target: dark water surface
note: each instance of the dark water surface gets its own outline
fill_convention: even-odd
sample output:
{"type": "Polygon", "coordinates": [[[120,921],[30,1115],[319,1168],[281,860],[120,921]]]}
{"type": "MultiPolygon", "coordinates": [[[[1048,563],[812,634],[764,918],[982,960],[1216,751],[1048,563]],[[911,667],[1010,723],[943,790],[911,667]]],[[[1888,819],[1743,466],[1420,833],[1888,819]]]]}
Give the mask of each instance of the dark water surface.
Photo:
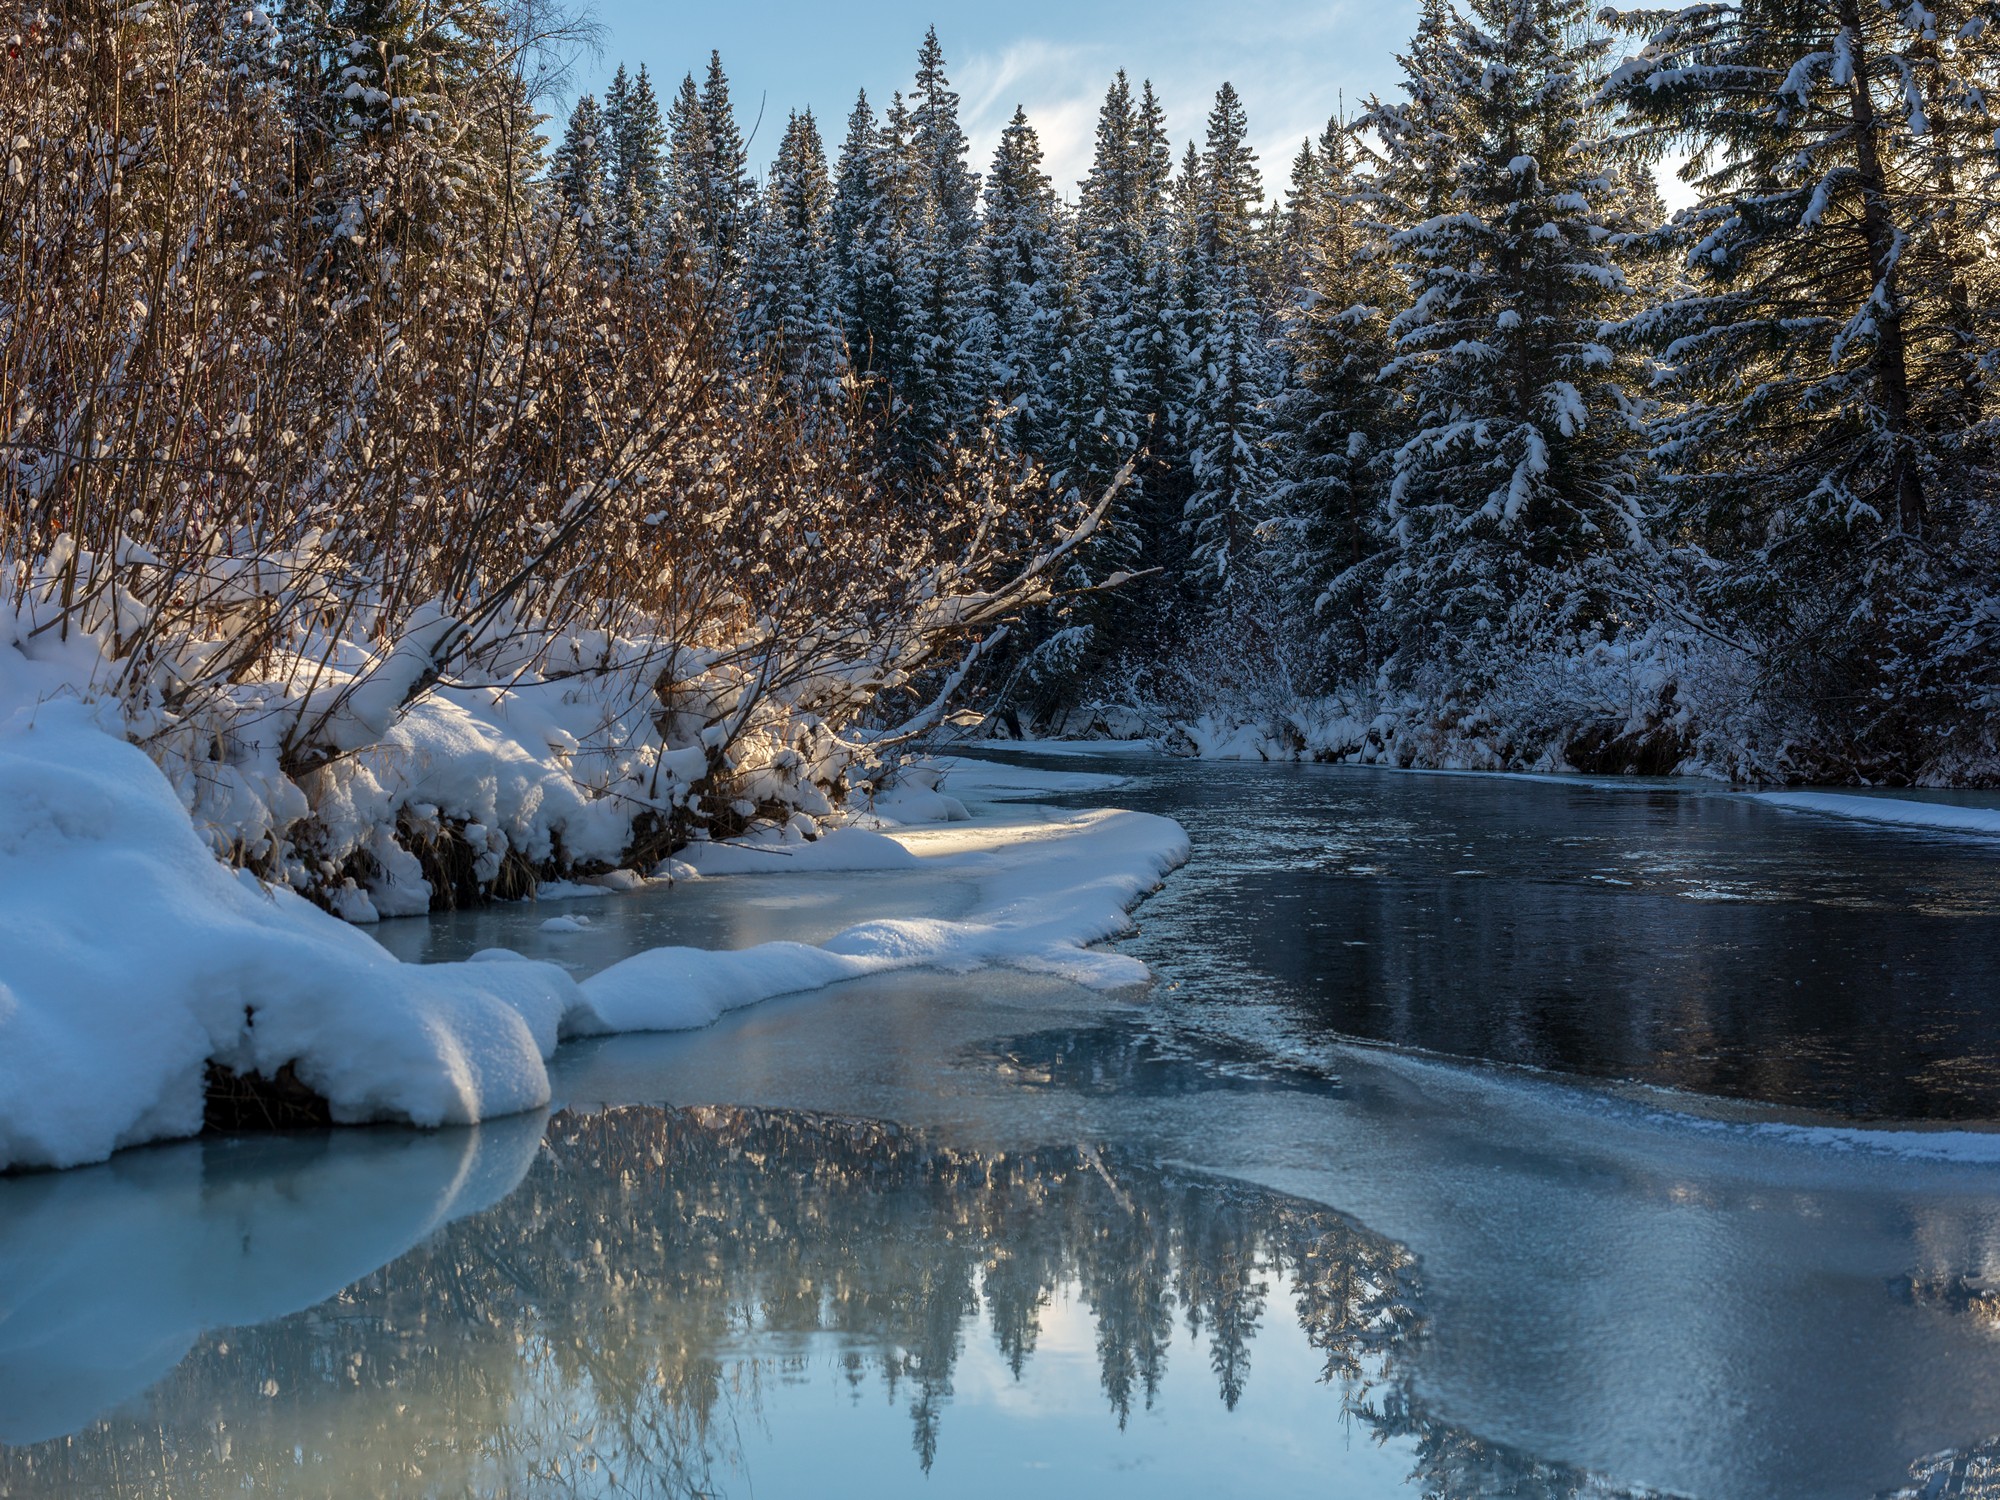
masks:
{"type": "MultiPolygon", "coordinates": [[[[1985,842],[1847,825],[1694,790],[1096,758],[1036,762],[1135,778],[1099,800],[1170,813],[1190,829],[1195,862],[1143,908],[1132,950],[1162,976],[1151,990],[1098,996],[1031,973],[896,974],[744,1010],[704,1032],[576,1044],[556,1059],[557,1113],[432,1134],[375,1129],[142,1149],[84,1171],[0,1181],[0,1496],[1334,1496],[1373,1500],[1605,1500],[1669,1493],[1719,1500],[1993,1496],[2000,1479],[2000,1140],[1781,1126],[1773,1120],[2000,1117],[1994,977],[2000,970],[2000,849],[1985,842]]],[[[533,905],[399,925],[385,934],[408,957],[446,957],[501,943],[589,970],[647,943],[815,939],[868,916],[969,910],[972,877],[738,876],[590,904],[588,934],[545,935],[533,905]]]]}
{"type": "Polygon", "coordinates": [[[1173,884],[1142,911],[1143,936],[1129,945],[1195,1006],[1232,1009],[1258,984],[1290,1027],[1457,1056],[1806,1108],[1862,1120],[2000,1120],[2000,839],[1914,831],[1783,810],[1700,784],[1568,782],[1289,765],[1219,766],[1173,759],[1017,757],[1040,767],[1121,769],[1134,776],[1118,803],[1179,818],[1199,851],[1200,877],[1173,884]]]}

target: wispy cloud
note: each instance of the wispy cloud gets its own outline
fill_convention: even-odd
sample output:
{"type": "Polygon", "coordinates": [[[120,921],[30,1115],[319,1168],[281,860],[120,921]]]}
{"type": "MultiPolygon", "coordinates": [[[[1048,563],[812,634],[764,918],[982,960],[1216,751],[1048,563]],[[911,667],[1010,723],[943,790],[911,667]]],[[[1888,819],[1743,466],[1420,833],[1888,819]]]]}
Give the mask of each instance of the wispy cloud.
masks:
{"type": "Polygon", "coordinates": [[[1136,83],[1150,78],[1166,107],[1176,147],[1203,136],[1215,92],[1225,80],[1233,83],[1245,101],[1268,195],[1282,194],[1299,141],[1318,134],[1345,96],[1349,108],[1370,91],[1386,90],[1395,80],[1394,56],[1414,22],[1415,5],[1283,5],[1256,8],[1256,14],[1218,18],[1212,9],[1180,21],[1163,15],[1163,24],[1153,36],[1061,41],[1040,35],[1011,38],[1003,47],[969,53],[955,71],[968,131],[982,168],[1016,104],[1024,106],[1041,137],[1051,175],[1065,196],[1074,197],[1076,184],[1089,169],[1098,110],[1115,71],[1123,66],[1136,83]]]}

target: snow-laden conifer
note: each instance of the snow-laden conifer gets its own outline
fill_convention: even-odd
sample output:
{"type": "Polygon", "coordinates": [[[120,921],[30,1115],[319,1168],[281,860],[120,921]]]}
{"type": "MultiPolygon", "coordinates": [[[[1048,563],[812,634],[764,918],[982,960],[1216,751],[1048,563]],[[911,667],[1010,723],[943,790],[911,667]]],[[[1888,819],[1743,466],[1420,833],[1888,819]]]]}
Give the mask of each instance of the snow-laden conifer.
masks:
{"type": "Polygon", "coordinates": [[[1408,199],[1435,202],[1436,211],[1395,231],[1389,243],[1413,299],[1391,324],[1396,348],[1386,372],[1407,403],[1410,432],[1394,455],[1388,518],[1397,552],[1384,584],[1384,612],[1397,676],[1477,683],[1494,670],[1503,649],[1613,632],[1619,570],[1635,561],[1644,543],[1634,453],[1639,410],[1623,383],[1605,323],[1627,310],[1625,279],[1612,257],[1607,224],[1620,190],[1607,153],[1607,124],[1592,75],[1605,44],[1587,29],[1583,0],[1475,0],[1446,36],[1431,38],[1407,133],[1390,138],[1391,160],[1407,149],[1432,162],[1453,161],[1450,192],[1436,195],[1403,171],[1408,199]]]}
{"type": "Polygon", "coordinates": [[[1188,407],[1191,492],[1184,511],[1198,586],[1216,598],[1232,589],[1268,500],[1272,480],[1265,404],[1274,391],[1275,368],[1268,345],[1264,312],[1256,296],[1261,178],[1248,138],[1247,115],[1233,86],[1224,83],[1209,115],[1205,149],[1185,185],[1188,232],[1186,279],[1193,316],[1191,348],[1194,382],[1188,407]]]}
{"type": "Polygon", "coordinates": [[[1071,260],[1064,210],[1044,169],[1041,143],[1024,110],[1018,107],[1000,139],[985,185],[982,232],[978,250],[983,306],[973,345],[988,351],[988,390],[1008,414],[1002,424],[1011,441],[1024,451],[1039,451],[1057,431],[1051,375],[1061,349],[1061,331],[1069,296],[1071,260]]]}

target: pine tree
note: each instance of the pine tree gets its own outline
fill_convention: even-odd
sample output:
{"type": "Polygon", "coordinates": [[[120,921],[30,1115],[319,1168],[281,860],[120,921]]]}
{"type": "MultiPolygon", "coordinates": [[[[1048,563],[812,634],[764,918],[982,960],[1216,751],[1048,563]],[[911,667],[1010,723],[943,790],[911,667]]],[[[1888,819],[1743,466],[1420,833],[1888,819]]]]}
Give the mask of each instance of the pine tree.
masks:
{"type": "Polygon", "coordinates": [[[1400,230],[1391,241],[1414,298],[1392,325],[1397,351],[1388,371],[1408,403],[1413,431],[1395,454],[1389,514],[1398,552],[1384,584],[1395,671],[1406,681],[1442,669],[1452,684],[1474,684],[1492,675],[1505,647],[1536,649],[1613,630],[1610,581],[1590,561],[1643,545],[1633,457],[1636,408],[1622,386],[1602,325],[1623,310],[1626,283],[1606,248],[1618,182],[1608,169],[1607,122],[1588,82],[1604,44],[1586,31],[1584,0],[1471,0],[1468,17],[1436,51],[1433,83],[1443,91],[1426,118],[1442,123],[1457,163],[1448,211],[1400,230]]]}
{"type": "Polygon", "coordinates": [[[979,255],[984,306],[975,344],[990,351],[988,382],[996,400],[1011,411],[1005,426],[1017,449],[1038,451],[1056,427],[1049,373],[1056,362],[1071,273],[1062,207],[1044,170],[1041,144],[1023,109],[1017,108],[998,145],[986,183],[979,255]]]}
{"type": "Polygon", "coordinates": [[[1196,321],[1192,355],[1197,381],[1189,409],[1190,470],[1193,490],[1184,509],[1198,588],[1215,598],[1238,589],[1242,564],[1251,560],[1251,537],[1262,520],[1272,481],[1264,404],[1273,389],[1273,371],[1256,291],[1257,220],[1262,188],[1254,154],[1247,144],[1247,118],[1235,89],[1224,83],[1208,120],[1206,146],[1185,189],[1189,214],[1188,283],[1196,321]]]}

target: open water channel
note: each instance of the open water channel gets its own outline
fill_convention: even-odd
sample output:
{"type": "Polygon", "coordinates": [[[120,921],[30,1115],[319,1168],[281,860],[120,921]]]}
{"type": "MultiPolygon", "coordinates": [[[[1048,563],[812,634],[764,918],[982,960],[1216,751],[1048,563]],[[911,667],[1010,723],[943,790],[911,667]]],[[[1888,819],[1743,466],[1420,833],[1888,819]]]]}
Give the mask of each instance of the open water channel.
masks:
{"type": "MultiPolygon", "coordinates": [[[[1084,797],[1179,818],[1194,849],[1121,946],[1154,967],[1153,987],[1104,997],[1025,972],[904,973],[765,1004],[697,1033],[584,1042],[558,1054],[553,1114],[434,1134],[379,1130],[149,1148],[84,1171],[0,1181],[0,1495],[1351,1496],[1945,1497],[2000,1494],[2000,1138],[1983,1127],[2000,1116],[2000,841],[1837,822],[1690,785],[1530,781],[1106,756],[1045,764],[1128,774],[1130,785],[1084,797]]],[[[972,889],[931,875],[739,875],[593,903],[587,934],[545,935],[546,905],[386,925],[382,937],[407,958],[454,958],[498,943],[590,971],[642,946],[821,938],[871,916],[961,914],[972,889]]]]}

